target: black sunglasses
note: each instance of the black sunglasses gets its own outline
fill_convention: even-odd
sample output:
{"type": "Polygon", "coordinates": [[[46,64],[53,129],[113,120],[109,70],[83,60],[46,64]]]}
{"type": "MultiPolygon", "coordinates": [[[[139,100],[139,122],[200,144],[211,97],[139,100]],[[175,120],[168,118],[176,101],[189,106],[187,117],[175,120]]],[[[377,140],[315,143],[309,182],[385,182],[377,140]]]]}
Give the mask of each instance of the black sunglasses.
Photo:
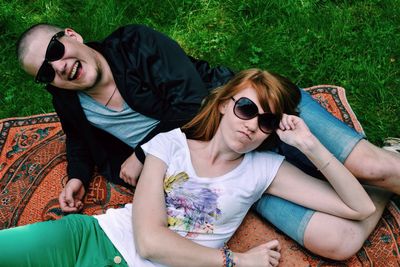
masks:
{"type": "Polygon", "coordinates": [[[58,40],[61,37],[65,35],[64,31],[60,31],[53,36],[50,41],[47,48],[44,61],[39,69],[37,74],[34,80],[38,83],[46,83],[46,84],[50,83],[54,80],[55,76],[55,71],[49,62],[56,61],[62,58],[65,52],[65,48],[63,44],[58,40]]]}
{"type": "Polygon", "coordinates": [[[261,131],[267,134],[269,134],[278,129],[281,117],[272,113],[267,112],[260,114],[258,112],[258,107],[253,101],[246,97],[242,97],[236,100],[232,97],[231,98],[235,103],[233,110],[234,114],[239,118],[243,120],[248,120],[252,119],[257,116],[258,118],[258,125],[261,131]]]}

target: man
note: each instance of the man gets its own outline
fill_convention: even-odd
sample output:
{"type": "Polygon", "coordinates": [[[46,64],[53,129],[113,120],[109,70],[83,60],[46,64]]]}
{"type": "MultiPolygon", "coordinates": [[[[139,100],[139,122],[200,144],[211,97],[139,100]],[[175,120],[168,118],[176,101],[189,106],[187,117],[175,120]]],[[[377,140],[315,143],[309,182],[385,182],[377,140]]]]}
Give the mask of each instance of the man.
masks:
{"type": "Polygon", "coordinates": [[[82,208],[82,199],[96,164],[100,172],[112,182],[135,185],[142,164],[138,159],[144,160],[144,155],[139,146],[161,131],[166,131],[182,125],[193,117],[210,88],[221,85],[232,76],[232,72],[226,68],[211,69],[206,62],[192,59],[186,56],[178,44],[162,34],[143,26],[130,26],[119,29],[101,43],[84,44],[81,36],[71,29],[63,29],[51,25],[41,24],[34,26],[23,34],[18,45],[18,55],[23,68],[26,72],[36,77],[36,81],[46,83],[47,89],[53,96],[53,104],[58,114],[67,137],[67,153],[69,181],[60,195],[60,205],[64,212],[75,212],[82,208]]]}
{"type": "MultiPolygon", "coordinates": [[[[182,125],[193,117],[210,89],[223,84],[232,77],[233,72],[224,67],[210,68],[207,62],[197,60],[187,56],[177,43],[166,36],[144,26],[136,25],[121,27],[101,42],[84,43],[81,35],[71,29],[62,29],[51,25],[39,24],[28,29],[21,37],[18,43],[18,57],[23,69],[38,81],[47,84],[47,90],[53,95],[53,103],[67,137],[68,182],[59,197],[60,205],[64,212],[78,212],[82,207],[82,199],[95,166],[110,181],[118,183],[125,182],[134,186],[141,169],[144,156],[139,146],[156,134],[182,125]]],[[[366,183],[382,187],[396,193],[400,193],[400,156],[376,147],[367,141],[360,135],[334,118],[317,104],[308,94],[302,91],[302,99],[299,106],[300,114],[311,130],[332,153],[339,158],[354,175],[366,183]]],[[[309,167],[307,162],[291,148],[282,144],[280,151],[290,160],[304,170],[309,167]]],[[[379,197],[381,204],[373,221],[379,218],[387,199],[386,195],[379,197]]],[[[371,222],[363,230],[363,236],[356,242],[363,242],[364,235],[368,235],[375,223],[371,222]]],[[[272,221],[264,212],[264,205],[258,205],[258,211],[272,221]]],[[[260,203],[264,203],[268,199],[263,199],[260,203]]],[[[304,240],[296,240],[302,244],[304,240]]]]}

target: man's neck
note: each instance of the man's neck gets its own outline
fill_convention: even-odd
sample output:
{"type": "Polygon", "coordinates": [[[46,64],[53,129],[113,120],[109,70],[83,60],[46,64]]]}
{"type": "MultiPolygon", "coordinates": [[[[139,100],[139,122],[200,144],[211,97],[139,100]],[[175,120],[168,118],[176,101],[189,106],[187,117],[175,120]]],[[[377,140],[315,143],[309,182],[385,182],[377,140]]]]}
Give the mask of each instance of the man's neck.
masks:
{"type": "Polygon", "coordinates": [[[99,63],[98,67],[99,71],[99,80],[96,82],[94,86],[85,90],[85,93],[96,99],[96,97],[100,97],[104,95],[104,94],[107,95],[109,91],[114,90],[117,86],[114,80],[111,69],[108,63],[102,54],[97,51],[93,49],[94,53],[97,58],[99,63]]]}

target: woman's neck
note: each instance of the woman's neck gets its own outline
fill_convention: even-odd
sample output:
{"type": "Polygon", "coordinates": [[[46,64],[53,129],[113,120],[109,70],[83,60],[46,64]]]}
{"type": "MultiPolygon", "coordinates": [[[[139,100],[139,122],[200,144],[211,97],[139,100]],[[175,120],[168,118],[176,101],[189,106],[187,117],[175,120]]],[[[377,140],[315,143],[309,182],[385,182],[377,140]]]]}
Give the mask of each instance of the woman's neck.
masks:
{"type": "Polygon", "coordinates": [[[244,154],[240,154],[229,149],[226,145],[213,138],[212,140],[208,141],[188,140],[188,144],[192,163],[194,169],[197,175],[201,177],[217,177],[223,175],[237,167],[243,159],[244,154]]]}

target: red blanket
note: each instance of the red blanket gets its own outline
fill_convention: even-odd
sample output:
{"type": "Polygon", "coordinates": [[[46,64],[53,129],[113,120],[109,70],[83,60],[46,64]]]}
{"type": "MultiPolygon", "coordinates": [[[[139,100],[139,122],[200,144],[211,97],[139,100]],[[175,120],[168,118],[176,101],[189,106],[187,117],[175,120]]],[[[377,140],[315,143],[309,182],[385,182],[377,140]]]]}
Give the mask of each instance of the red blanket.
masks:
{"type": "MultiPolygon", "coordinates": [[[[59,218],[63,215],[58,204],[58,195],[66,181],[66,170],[65,137],[61,129],[58,117],[54,114],[43,114],[24,118],[8,118],[0,121],[0,229],[46,220],[59,218]]],[[[388,205],[381,220],[360,251],[346,262],[337,262],[324,259],[310,253],[253,213],[249,213],[229,244],[233,250],[243,251],[256,245],[271,239],[276,238],[281,242],[282,250],[281,266],[400,266],[399,233],[400,213],[396,204],[392,201],[388,205]]],[[[102,176],[96,175],[84,200],[85,206],[83,213],[88,214],[94,214],[103,213],[107,208],[120,206],[132,201],[133,193],[125,188],[106,182],[102,176]]],[[[362,131],[361,126],[346,100],[343,88],[332,86],[317,86],[307,89],[327,110],[357,130],[362,131]]]]}

